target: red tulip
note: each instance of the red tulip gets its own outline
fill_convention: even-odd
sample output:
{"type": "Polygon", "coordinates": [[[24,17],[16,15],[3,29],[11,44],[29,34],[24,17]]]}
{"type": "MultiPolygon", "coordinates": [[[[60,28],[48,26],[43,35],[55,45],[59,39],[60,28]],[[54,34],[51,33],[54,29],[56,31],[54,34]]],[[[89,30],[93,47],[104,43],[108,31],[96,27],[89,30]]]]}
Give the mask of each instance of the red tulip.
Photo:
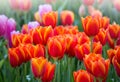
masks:
{"type": "Polygon", "coordinates": [[[68,34],[64,36],[66,37],[65,38],[67,43],[66,48],[66,52],[69,57],[74,57],[75,55],[74,49],[77,44],[77,37],[76,39],[75,35],[72,35],[68,34]]]}
{"type": "Polygon", "coordinates": [[[94,38],[95,43],[96,42],[100,41],[100,43],[104,46],[106,44],[107,40],[107,34],[106,30],[102,29],[101,28],[99,32],[94,38]]]}
{"type": "Polygon", "coordinates": [[[109,35],[110,33],[111,38],[116,39],[117,39],[120,33],[120,26],[116,24],[112,24],[114,25],[109,25],[108,29],[109,35]]]}
{"type": "Polygon", "coordinates": [[[65,37],[63,36],[55,36],[50,38],[49,39],[47,43],[48,51],[48,52],[50,56],[54,59],[61,59],[64,55],[66,48],[66,44],[65,37]]]}
{"type": "Polygon", "coordinates": [[[118,76],[120,77],[120,47],[118,47],[115,55],[112,60],[113,65],[115,69],[118,76]]]}
{"type": "Polygon", "coordinates": [[[71,11],[65,10],[61,12],[60,15],[61,21],[63,26],[64,25],[72,25],[74,21],[74,13],[71,11]]]}
{"type": "Polygon", "coordinates": [[[86,43],[83,44],[79,45],[81,44],[76,45],[75,50],[75,55],[79,60],[83,60],[83,59],[85,56],[86,55],[90,53],[90,44],[86,43]]]}
{"type": "Polygon", "coordinates": [[[111,64],[112,62],[112,60],[116,53],[116,50],[112,49],[111,49],[107,50],[108,59],[109,57],[111,64]]]}
{"type": "Polygon", "coordinates": [[[85,32],[88,36],[94,36],[98,34],[100,26],[99,27],[99,22],[98,17],[94,17],[88,16],[86,18],[82,18],[82,22],[83,28],[85,32]]]}
{"type": "Polygon", "coordinates": [[[45,27],[39,27],[31,30],[30,34],[32,35],[33,39],[33,43],[37,44],[41,44],[39,43],[46,45],[48,39],[53,36],[53,30],[51,26],[47,26],[45,27]]]}
{"type": "Polygon", "coordinates": [[[46,26],[47,26],[51,25],[53,29],[55,26],[56,26],[58,17],[57,18],[58,14],[59,13],[55,12],[51,11],[53,12],[44,13],[42,17],[43,24],[46,26]]]}
{"type": "Polygon", "coordinates": [[[31,64],[31,68],[33,73],[36,78],[40,78],[42,81],[43,82],[51,82],[52,78],[53,80],[55,69],[55,64],[51,64],[53,63],[47,61],[45,58],[41,57],[39,58],[32,58],[31,64]]]}
{"type": "Polygon", "coordinates": [[[88,36],[83,32],[80,32],[76,34],[77,40],[79,45],[80,43],[80,45],[86,43],[90,43],[90,40],[88,36]]]}
{"type": "Polygon", "coordinates": [[[84,59],[83,58],[85,66],[88,72],[90,72],[92,74],[98,79],[98,78],[102,80],[107,78],[109,67],[110,63],[109,59],[105,60],[102,58],[101,54],[89,53],[91,54],[86,55],[84,59]]]}
{"type": "Polygon", "coordinates": [[[30,35],[26,34],[12,34],[11,38],[12,42],[12,47],[16,47],[20,45],[21,43],[24,44],[32,43],[33,41],[32,42],[32,37],[30,35]]]}
{"type": "Polygon", "coordinates": [[[102,54],[102,44],[99,43],[101,42],[95,42],[91,45],[93,46],[92,50],[93,48],[93,53],[100,54],[102,54]]]}
{"type": "Polygon", "coordinates": [[[92,75],[88,72],[84,70],[78,70],[78,71],[73,73],[74,78],[74,82],[94,82],[94,79],[92,75]]]}

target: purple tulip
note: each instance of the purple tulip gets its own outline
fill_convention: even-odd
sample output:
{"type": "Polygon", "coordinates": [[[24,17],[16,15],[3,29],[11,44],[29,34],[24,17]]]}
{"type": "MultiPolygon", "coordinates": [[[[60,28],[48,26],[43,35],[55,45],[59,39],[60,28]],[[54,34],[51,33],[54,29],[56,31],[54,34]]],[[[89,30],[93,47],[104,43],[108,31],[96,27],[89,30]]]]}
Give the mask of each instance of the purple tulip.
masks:
{"type": "Polygon", "coordinates": [[[31,21],[33,22],[29,22],[28,25],[28,29],[32,29],[37,27],[41,25],[36,21],[31,21]]]}
{"type": "Polygon", "coordinates": [[[6,26],[8,18],[4,15],[0,15],[0,37],[4,35],[5,33],[6,26]]]}
{"type": "Polygon", "coordinates": [[[9,45],[10,48],[12,46],[11,39],[11,32],[15,30],[16,28],[16,23],[14,19],[13,18],[9,18],[11,19],[8,19],[6,27],[5,36],[5,37],[8,41],[9,45]]]}
{"type": "Polygon", "coordinates": [[[38,13],[39,11],[40,17],[41,19],[43,15],[44,14],[48,12],[52,11],[52,6],[49,4],[43,4],[45,5],[40,5],[39,8],[38,13]]]}

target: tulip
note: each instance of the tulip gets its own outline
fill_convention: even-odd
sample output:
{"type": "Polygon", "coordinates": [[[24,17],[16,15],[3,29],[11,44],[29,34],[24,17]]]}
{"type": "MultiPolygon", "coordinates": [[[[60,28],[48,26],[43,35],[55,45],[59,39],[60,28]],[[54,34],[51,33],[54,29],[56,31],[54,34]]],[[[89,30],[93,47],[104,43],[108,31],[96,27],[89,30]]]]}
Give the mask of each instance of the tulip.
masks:
{"type": "Polygon", "coordinates": [[[84,64],[86,68],[86,70],[92,74],[94,74],[92,75],[96,77],[96,79],[101,80],[108,78],[107,77],[110,64],[110,60],[109,59],[105,60],[102,58],[101,54],[89,53],[91,54],[86,55],[84,59],[82,60],[84,60],[84,64]]]}
{"type": "Polygon", "coordinates": [[[47,41],[48,52],[50,56],[51,57],[56,60],[59,59],[63,58],[66,48],[66,44],[65,37],[63,36],[57,36],[49,38],[48,43],[47,41]]]}
{"type": "Polygon", "coordinates": [[[87,16],[86,18],[82,18],[82,22],[83,28],[85,32],[88,36],[94,36],[98,34],[100,26],[99,27],[99,22],[97,17],[95,17],[87,16]]]}
{"type": "Polygon", "coordinates": [[[29,33],[28,24],[25,24],[22,26],[21,33],[26,34],[28,34],[29,33]]]}
{"type": "Polygon", "coordinates": [[[120,12],[120,1],[118,0],[115,0],[113,1],[114,5],[115,9],[116,7],[116,10],[120,12]]]}
{"type": "Polygon", "coordinates": [[[72,35],[68,34],[70,35],[65,35],[66,43],[67,41],[66,48],[66,52],[69,57],[74,57],[75,55],[74,47],[77,45],[77,37],[76,39],[75,35],[72,35]]]}
{"type": "Polygon", "coordinates": [[[86,14],[85,10],[85,6],[82,4],[79,8],[79,14],[80,16],[84,16],[86,14]]]}
{"type": "Polygon", "coordinates": [[[111,64],[112,62],[112,60],[116,53],[116,50],[112,49],[111,49],[107,50],[108,59],[109,57],[111,64]]]}
{"type": "Polygon", "coordinates": [[[16,50],[13,48],[14,49],[10,48],[8,50],[8,56],[10,63],[12,67],[16,67],[20,65],[22,62],[21,60],[20,62],[20,58],[19,60],[17,53],[16,55],[16,50]]]}
{"type": "Polygon", "coordinates": [[[39,11],[40,19],[42,19],[43,15],[46,13],[48,13],[52,11],[52,6],[49,4],[43,4],[45,5],[40,5],[39,8],[38,13],[39,11]]]}
{"type": "Polygon", "coordinates": [[[108,30],[111,37],[111,38],[116,39],[117,39],[120,33],[120,26],[119,25],[114,23],[115,24],[109,25],[108,30]]]}
{"type": "Polygon", "coordinates": [[[46,45],[48,39],[53,36],[53,32],[54,34],[52,27],[50,26],[45,26],[47,27],[42,27],[36,28],[31,30],[30,34],[33,38],[33,43],[38,44],[40,43],[46,45]]]}
{"type": "Polygon", "coordinates": [[[108,31],[107,32],[107,39],[108,43],[111,48],[114,48],[115,44],[114,46],[114,41],[111,37],[108,31]]]}
{"type": "Polygon", "coordinates": [[[78,27],[79,26],[65,26],[65,34],[77,34],[79,32],[78,27]]]}
{"type": "Polygon", "coordinates": [[[31,69],[33,74],[36,78],[40,78],[42,81],[43,82],[51,82],[52,78],[53,80],[55,69],[55,64],[51,64],[53,63],[47,61],[45,58],[41,57],[39,58],[32,58],[31,63],[31,69]]]}
{"type": "Polygon", "coordinates": [[[30,10],[31,6],[32,5],[31,0],[9,0],[10,2],[10,4],[12,8],[17,10],[18,9],[23,11],[27,11],[30,10]]]}
{"type": "Polygon", "coordinates": [[[10,18],[9,20],[8,18],[7,25],[5,33],[5,37],[8,41],[9,45],[9,47],[12,47],[11,35],[12,34],[10,33],[16,29],[16,23],[14,19],[10,18]]]}
{"type": "Polygon", "coordinates": [[[44,14],[43,15],[42,17],[43,23],[46,27],[47,26],[51,25],[53,28],[56,26],[58,17],[57,18],[58,14],[57,12],[49,12],[44,14]]]}
{"type": "Polygon", "coordinates": [[[0,21],[1,19],[0,24],[0,37],[3,36],[4,36],[6,28],[6,24],[8,19],[5,15],[0,15],[0,21]]]}
{"type": "Polygon", "coordinates": [[[28,29],[32,29],[37,27],[41,25],[36,21],[31,21],[33,22],[29,22],[28,25],[28,29]]]}
{"type": "Polygon", "coordinates": [[[65,34],[65,29],[62,25],[60,26],[56,26],[54,29],[54,35],[61,35],[65,34]]]}
{"type": "Polygon", "coordinates": [[[90,40],[88,36],[83,32],[78,32],[80,33],[76,34],[77,39],[78,43],[78,44],[82,45],[80,44],[88,43],[89,45],[90,41],[90,40]]]}
{"type": "Polygon", "coordinates": [[[102,29],[101,28],[99,32],[94,38],[95,43],[96,42],[100,41],[100,43],[104,46],[106,44],[107,40],[107,35],[106,30],[102,29]]]}
{"type": "Polygon", "coordinates": [[[45,0],[46,3],[49,3],[56,2],[56,0],[45,0]]]}
{"type": "Polygon", "coordinates": [[[24,44],[32,43],[33,41],[32,42],[32,37],[30,35],[26,34],[19,34],[21,33],[15,34],[14,33],[11,35],[12,47],[16,47],[20,45],[21,43],[24,44]]]}
{"type": "Polygon", "coordinates": [[[82,0],[85,5],[90,6],[88,5],[93,5],[94,4],[94,0],[82,0]]]}
{"type": "Polygon", "coordinates": [[[88,72],[84,70],[78,70],[77,72],[73,72],[74,80],[74,82],[94,82],[94,79],[92,75],[88,72]]]}
{"type": "Polygon", "coordinates": [[[26,52],[32,57],[30,58],[40,57],[44,57],[45,55],[45,49],[43,45],[39,44],[35,45],[35,46],[31,44],[28,44],[24,47],[26,47],[26,52]]]}
{"type": "Polygon", "coordinates": [[[76,59],[83,60],[84,57],[86,57],[84,56],[90,53],[90,45],[87,43],[83,43],[85,44],[80,44],[82,45],[78,44],[76,45],[75,48],[75,56],[78,58],[76,59]]]}
{"type": "Polygon", "coordinates": [[[100,54],[102,54],[102,44],[99,42],[95,42],[94,41],[93,46],[92,50],[93,48],[93,53],[100,54]]]}
{"type": "Polygon", "coordinates": [[[111,20],[107,17],[104,17],[100,18],[100,22],[99,20],[100,24],[100,28],[102,28],[107,29],[109,25],[110,21],[111,20]]]}
{"type": "Polygon", "coordinates": [[[38,11],[34,13],[34,16],[35,20],[39,22],[40,24],[42,21],[42,17],[41,19],[40,15],[38,11]]]}
{"type": "Polygon", "coordinates": [[[115,55],[112,60],[113,65],[115,69],[118,76],[120,77],[120,47],[118,47],[115,55]]]}
{"type": "Polygon", "coordinates": [[[74,13],[71,11],[65,10],[60,13],[60,17],[62,25],[72,25],[74,21],[74,13]]]}

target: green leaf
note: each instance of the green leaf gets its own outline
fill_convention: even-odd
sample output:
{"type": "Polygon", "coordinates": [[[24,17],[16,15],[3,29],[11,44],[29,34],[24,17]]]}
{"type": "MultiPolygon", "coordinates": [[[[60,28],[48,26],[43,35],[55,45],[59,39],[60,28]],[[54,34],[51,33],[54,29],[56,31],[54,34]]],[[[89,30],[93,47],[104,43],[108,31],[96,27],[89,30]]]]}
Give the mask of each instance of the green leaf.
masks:
{"type": "Polygon", "coordinates": [[[0,70],[3,64],[5,59],[2,59],[0,62],[0,70]]]}

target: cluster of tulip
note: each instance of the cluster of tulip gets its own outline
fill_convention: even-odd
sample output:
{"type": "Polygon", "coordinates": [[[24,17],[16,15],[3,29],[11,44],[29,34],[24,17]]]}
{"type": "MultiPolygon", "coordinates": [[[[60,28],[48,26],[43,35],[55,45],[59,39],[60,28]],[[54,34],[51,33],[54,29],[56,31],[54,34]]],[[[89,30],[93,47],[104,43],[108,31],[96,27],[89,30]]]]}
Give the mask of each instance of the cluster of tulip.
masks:
{"type": "MultiPolygon", "coordinates": [[[[58,26],[57,25],[58,12],[53,11],[49,5],[46,5],[48,9],[42,8],[42,6],[39,7],[39,11],[35,14],[35,18],[37,22],[32,22],[23,26],[21,32],[22,33],[16,32],[11,33],[11,37],[12,47],[8,49],[8,55],[10,63],[12,67],[16,67],[21,65],[24,62],[31,60],[31,68],[33,73],[36,78],[40,78],[43,82],[51,82],[54,76],[56,65],[49,62],[49,58],[51,58],[57,61],[61,60],[64,56],[64,54],[66,54],[71,58],[76,57],[79,61],[83,62],[86,69],[86,71],[81,69],[76,72],[73,72],[74,82],[94,82],[95,78],[97,82],[106,81],[110,66],[110,62],[112,63],[115,68],[118,75],[120,76],[120,69],[119,65],[120,60],[119,55],[120,49],[119,44],[120,46],[120,27],[119,25],[115,23],[111,24],[109,23],[110,19],[107,17],[97,16],[91,17],[93,16],[86,16],[85,18],[81,18],[84,31],[83,33],[79,31],[77,26],[72,25],[74,21],[74,16],[73,12],[69,11],[62,11],[60,14],[61,21],[62,25],[58,26]],[[107,52],[108,54],[108,59],[104,59],[107,57],[107,56],[103,51],[103,46],[107,45],[107,43],[109,44],[112,49],[108,50],[107,52]],[[106,57],[104,58],[103,55],[106,55],[106,57]],[[48,57],[48,59],[46,55],[50,56],[48,57]],[[38,13],[43,12],[42,14],[38,13]],[[43,10],[44,9],[44,13],[42,10],[43,10]]],[[[56,73],[55,76],[56,78],[56,73]]]]}

